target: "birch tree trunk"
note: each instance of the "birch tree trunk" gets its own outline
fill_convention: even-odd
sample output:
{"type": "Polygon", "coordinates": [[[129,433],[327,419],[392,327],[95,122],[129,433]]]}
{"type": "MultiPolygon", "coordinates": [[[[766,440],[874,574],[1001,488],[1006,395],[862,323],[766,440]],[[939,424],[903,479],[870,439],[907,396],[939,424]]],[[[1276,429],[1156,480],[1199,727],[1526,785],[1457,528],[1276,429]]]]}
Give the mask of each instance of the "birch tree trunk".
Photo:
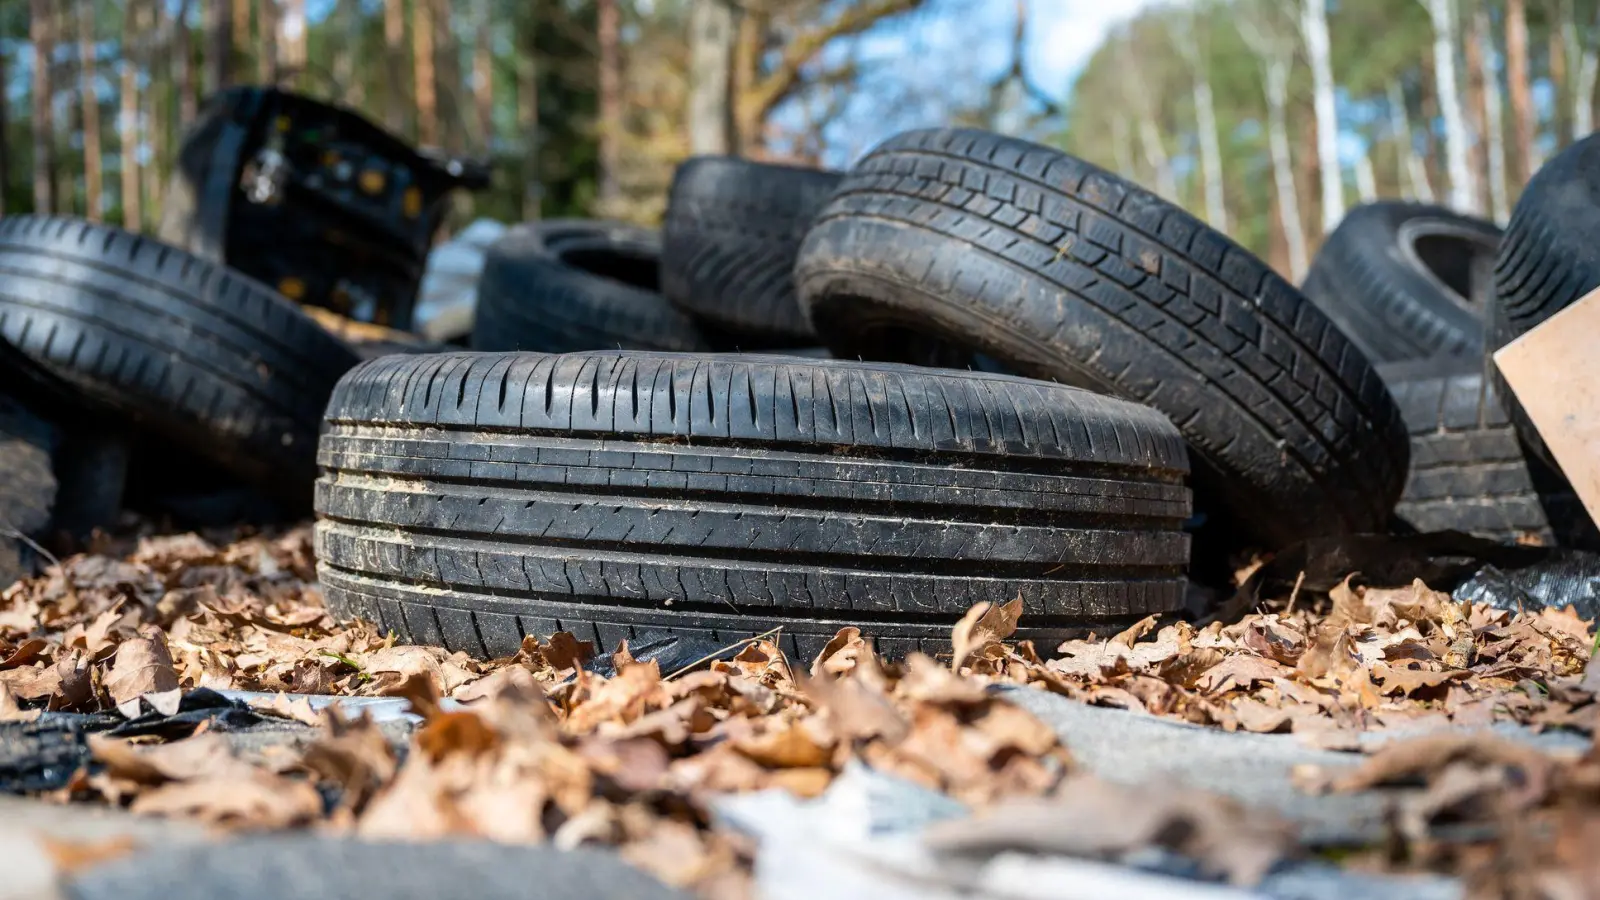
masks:
{"type": "Polygon", "coordinates": [[[733,103],[731,78],[736,31],[734,10],[726,0],[692,0],[689,25],[689,97],[687,114],[690,150],[694,154],[728,154],[733,152],[733,103]]]}
{"type": "Polygon", "coordinates": [[[53,0],[30,0],[29,34],[33,49],[32,82],[32,139],[34,211],[42,215],[57,212],[56,165],[53,111],[53,88],[50,65],[54,55],[54,31],[55,17],[52,8],[53,0]]]}
{"type": "Polygon", "coordinates": [[[123,229],[132,232],[141,232],[143,222],[139,154],[139,102],[138,69],[133,49],[139,39],[137,11],[143,4],[137,0],[131,0],[123,9],[123,34],[118,63],[120,79],[120,106],[118,131],[120,166],[120,193],[123,229]]]}
{"type": "Polygon", "coordinates": [[[1183,28],[1171,34],[1173,42],[1188,65],[1193,81],[1192,91],[1196,114],[1207,222],[1213,227],[1224,232],[1229,231],[1224,192],[1224,179],[1212,89],[1207,62],[1203,57],[1197,35],[1201,27],[1199,11],[1191,9],[1190,15],[1180,22],[1183,28]]]}
{"type": "Polygon", "coordinates": [[[1412,161],[1414,154],[1414,144],[1403,89],[1398,80],[1390,82],[1388,88],[1388,111],[1392,136],[1395,145],[1397,160],[1397,171],[1402,199],[1415,202],[1420,196],[1416,186],[1412,161]]]}
{"type": "Polygon", "coordinates": [[[1293,169],[1286,114],[1290,69],[1289,59],[1276,59],[1266,63],[1265,80],[1269,111],[1269,142],[1278,202],[1289,257],[1291,278],[1297,284],[1303,279],[1308,267],[1308,252],[1293,169]]]}
{"type": "Polygon", "coordinates": [[[1473,192],[1468,157],[1468,138],[1463,115],[1463,107],[1455,68],[1456,24],[1451,0],[1421,0],[1427,8],[1434,33],[1433,56],[1437,95],[1443,122],[1450,206],[1457,211],[1470,214],[1478,213],[1480,209],[1473,192]]]}
{"type": "Polygon", "coordinates": [[[1600,8],[1596,8],[1597,21],[1591,23],[1579,43],[1581,50],[1573,88],[1573,104],[1572,115],[1574,140],[1582,140],[1594,131],[1594,105],[1597,77],[1600,73],[1600,57],[1597,53],[1595,42],[1600,36],[1600,8]]]}
{"type": "Polygon", "coordinates": [[[336,99],[351,107],[361,109],[365,102],[365,82],[356,65],[358,56],[361,56],[363,24],[360,0],[338,0],[335,15],[339,28],[343,35],[343,45],[332,60],[333,93],[336,99]]]}
{"type": "Polygon", "coordinates": [[[77,18],[80,94],[85,186],[85,218],[96,223],[102,221],[103,204],[103,171],[99,100],[97,88],[97,56],[94,29],[94,12],[92,0],[77,0],[77,18]]]}
{"type": "Polygon", "coordinates": [[[289,84],[303,89],[307,82],[305,71],[307,62],[307,28],[305,0],[281,0],[278,25],[278,79],[288,79],[289,84]]]}
{"type": "Polygon", "coordinates": [[[431,7],[427,0],[416,0],[412,13],[412,34],[413,74],[418,126],[417,131],[419,144],[428,147],[439,147],[439,138],[434,57],[433,30],[431,26],[431,7]]]}
{"type": "Polygon", "coordinates": [[[1512,135],[1515,148],[1515,168],[1511,175],[1517,185],[1526,184],[1538,166],[1534,144],[1534,112],[1529,78],[1528,39],[1525,0],[1506,0],[1505,26],[1506,30],[1507,83],[1512,120],[1512,135]]]}
{"type": "Polygon", "coordinates": [[[405,85],[406,81],[405,48],[405,21],[403,0],[384,0],[385,69],[387,77],[385,96],[385,123],[388,130],[397,135],[407,134],[405,85]]]}
{"type": "Polygon", "coordinates": [[[1361,203],[1366,204],[1374,202],[1377,198],[1376,177],[1369,149],[1358,159],[1355,170],[1357,191],[1357,195],[1361,203]]]}
{"type": "Polygon", "coordinates": [[[616,215],[621,192],[618,178],[621,160],[620,143],[623,116],[620,47],[620,16],[616,0],[596,0],[598,56],[599,112],[598,155],[599,169],[598,200],[602,213],[616,215]]]}
{"type": "MultiPolygon", "coordinates": [[[[0,218],[5,215],[10,197],[8,189],[8,180],[11,155],[8,137],[9,110],[6,96],[7,91],[0,89],[0,218]]],[[[7,84],[6,76],[7,66],[4,52],[0,50],[0,85],[7,84]]]]}
{"type": "Polygon", "coordinates": [[[1323,234],[1330,233],[1343,218],[1345,209],[1341,168],[1338,157],[1338,125],[1335,103],[1335,84],[1332,72],[1325,0],[1301,0],[1301,29],[1306,52],[1313,76],[1313,102],[1317,132],[1318,158],[1321,182],[1323,234]]]}
{"type": "Polygon", "coordinates": [[[1501,92],[1499,81],[1496,76],[1498,56],[1493,36],[1492,23],[1486,9],[1480,7],[1474,14],[1478,22],[1476,29],[1478,38],[1482,43],[1480,50],[1484,63],[1486,76],[1484,87],[1484,124],[1487,147],[1488,170],[1487,175],[1490,199],[1490,213],[1494,221],[1503,224],[1509,219],[1509,205],[1506,178],[1507,169],[1501,92]]]}

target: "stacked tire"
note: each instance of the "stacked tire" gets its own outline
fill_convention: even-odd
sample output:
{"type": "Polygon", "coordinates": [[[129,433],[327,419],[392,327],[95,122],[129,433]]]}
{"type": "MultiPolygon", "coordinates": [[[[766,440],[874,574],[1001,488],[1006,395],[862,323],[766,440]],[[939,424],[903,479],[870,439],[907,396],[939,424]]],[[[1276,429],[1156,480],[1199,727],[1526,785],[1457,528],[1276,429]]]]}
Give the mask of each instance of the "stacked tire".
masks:
{"type": "Polygon", "coordinates": [[[338,615],[367,617],[401,637],[494,657],[514,653],[525,636],[571,630],[603,651],[673,639],[713,647],[764,634],[807,656],[845,625],[862,627],[890,654],[947,647],[950,626],[976,602],[1022,600],[1022,636],[1039,645],[1184,609],[1188,576],[1221,581],[1231,558],[1307,539],[1386,528],[1407,475],[1408,430],[1379,372],[1315,304],[1232,241],[1142,188],[1055,150],[974,130],[915,131],[887,141],[842,175],[704,157],[688,161],[674,178],[662,233],[595,221],[519,225],[488,253],[471,352],[366,361],[343,379],[330,404],[319,454],[317,550],[328,601],[338,615]]]}
{"type": "Polygon", "coordinates": [[[0,364],[7,401],[57,434],[36,446],[49,446],[58,487],[53,517],[24,516],[31,525],[6,528],[35,542],[55,525],[79,534],[112,524],[124,501],[123,486],[160,498],[192,496],[204,482],[275,498],[292,515],[309,504],[318,432],[327,399],[339,378],[357,361],[349,349],[273,291],[239,273],[147,238],[73,219],[22,216],[0,219],[0,364]]]}

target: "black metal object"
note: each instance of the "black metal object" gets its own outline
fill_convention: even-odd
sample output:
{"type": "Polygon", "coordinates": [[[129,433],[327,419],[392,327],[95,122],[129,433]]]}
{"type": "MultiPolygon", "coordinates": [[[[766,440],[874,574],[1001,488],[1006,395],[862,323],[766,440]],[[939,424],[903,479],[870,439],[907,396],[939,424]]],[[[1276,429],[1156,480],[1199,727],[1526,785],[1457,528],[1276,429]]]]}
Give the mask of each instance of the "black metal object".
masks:
{"type": "Polygon", "coordinates": [[[479,190],[489,185],[489,171],[483,163],[418,151],[353,111],[274,88],[240,86],[211,96],[184,140],[164,210],[160,239],[247,273],[301,304],[327,308],[352,319],[408,330],[426,256],[455,188],[479,190]]]}

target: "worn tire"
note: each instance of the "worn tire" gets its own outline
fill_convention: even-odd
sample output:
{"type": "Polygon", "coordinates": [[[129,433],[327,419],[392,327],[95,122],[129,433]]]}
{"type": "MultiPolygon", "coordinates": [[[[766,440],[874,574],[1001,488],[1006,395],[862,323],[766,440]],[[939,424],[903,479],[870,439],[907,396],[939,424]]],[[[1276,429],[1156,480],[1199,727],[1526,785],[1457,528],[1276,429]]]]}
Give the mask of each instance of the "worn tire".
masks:
{"type": "Polygon", "coordinates": [[[34,544],[47,536],[57,498],[58,484],[52,468],[52,457],[59,445],[59,433],[51,423],[41,418],[14,398],[0,394],[0,591],[32,572],[35,557],[34,544]]]}
{"type": "Polygon", "coordinates": [[[516,226],[488,249],[480,281],[471,345],[474,349],[492,351],[526,350],[555,353],[619,348],[688,351],[711,350],[710,342],[689,317],[670,305],[659,291],[660,240],[653,232],[625,224],[580,220],[553,220],[516,226]]]}
{"type": "Polygon", "coordinates": [[[1449,355],[1478,358],[1483,348],[1485,301],[1493,293],[1492,286],[1475,282],[1488,281],[1502,233],[1492,222],[1459,214],[1437,206],[1383,200],[1353,208],[1322,245],[1301,290],[1374,364],[1449,355]]]}
{"type": "MultiPolygon", "coordinates": [[[[1600,286],[1600,248],[1593,239],[1600,230],[1600,132],[1577,142],[1546,163],[1529,182],[1515,206],[1495,268],[1496,295],[1488,316],[1487,350],[1490,355],[1600,286]]],[[[1527,450],[1556,478],[1560,468],[1490,357],[1485,366],[1527,450]]]]}
{"type": "Polygon", "coordinates": [[[336,381],[357,361],[351,351],[284,299],[245,276],[177,249],[115,229],[70,219],[23,216],[0,219],[0,335],[71,385],[106,413],[132,425],[145,436],[192,450],[251,482],[300,493],[315,479],[315,447],[322,411],[336,381]]]}
{"type": "Polygon", "coordinates": [[[662,288],[668,299],[697,318],[712,322],[729,334],[746,339],[747,349],[815,343],[815,336],[798,305],[793,280],[795,257],[806,230],[842,177],[840,173],[754,162],[730,157],[695,157],[679,165],[671,186],[663,229],[662,288]]]}
{"type": "Polygon", "coordinates": [[[950,627],[973,603],[1023,598],[1022,637],[1051,643],[1089,628],[1105,631],[1183,606],[1188,538],[1180,529],[1190,510],[1184,444],[1169,423],[1149,408],[1052,384],[1000,376],[769,356],[598,352],[578,354],[454,354],[376,359],[352,371],[334,394],[319,457],[317,550],[325,594],[336,615],[366,617],[406,639],[497,657],[515,651],[523,635],[568,630],[608,651],[620,641],[683,633],[725,642],[780,627],[788,649],[808,658],[841,626],[860,625],[891,653],[948,646],[950,627]]]}
{"type": "Polygon", "coordinates": [[[1319,535],[1380,530],[1387,525],[1406,474],[1407,434],[1392,398],[1366,359],[1310,302],[1248,252],[1178,208],[1127,181],[1053,149],[974,130],[917,130],[892,139],[862,159],[819,215],[798,256],[797,277],[801,299],[824,342],[841,358],[904,360],[941,348],[990,357],[1012,371],[1145,403],[1166,413],[1188,440],[1197,508],[1213,522],[1204,533],[1235,545],[1241,537],[1270,549],[1319,535]]]}
{"type": "Polygon", "coordinates": [[[1457,530],[1496,540],[1547,545],[1572,543],[1587,519],[1576,496],[1564,487],[1541,493],[1524,458],[1524,452],[1492,385],[1487,382],[1474,360],[1449,358],[1388,364],[1379,367],[1412,433],[1411,474],[1395,513],[1421,532],[1457,530]]]}

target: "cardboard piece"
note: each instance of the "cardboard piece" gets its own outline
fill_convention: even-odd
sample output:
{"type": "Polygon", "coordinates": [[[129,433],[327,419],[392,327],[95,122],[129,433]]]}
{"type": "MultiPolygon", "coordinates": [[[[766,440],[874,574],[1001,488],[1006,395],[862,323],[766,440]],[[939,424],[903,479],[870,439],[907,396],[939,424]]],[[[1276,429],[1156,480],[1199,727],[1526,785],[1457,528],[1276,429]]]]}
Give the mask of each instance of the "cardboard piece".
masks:
{"type": "Polygon", "coordinates": [[[1493,359],[1593,520],[1600,524],[1600,290],[1595,290],[1495,353],[1493,359]]]}

